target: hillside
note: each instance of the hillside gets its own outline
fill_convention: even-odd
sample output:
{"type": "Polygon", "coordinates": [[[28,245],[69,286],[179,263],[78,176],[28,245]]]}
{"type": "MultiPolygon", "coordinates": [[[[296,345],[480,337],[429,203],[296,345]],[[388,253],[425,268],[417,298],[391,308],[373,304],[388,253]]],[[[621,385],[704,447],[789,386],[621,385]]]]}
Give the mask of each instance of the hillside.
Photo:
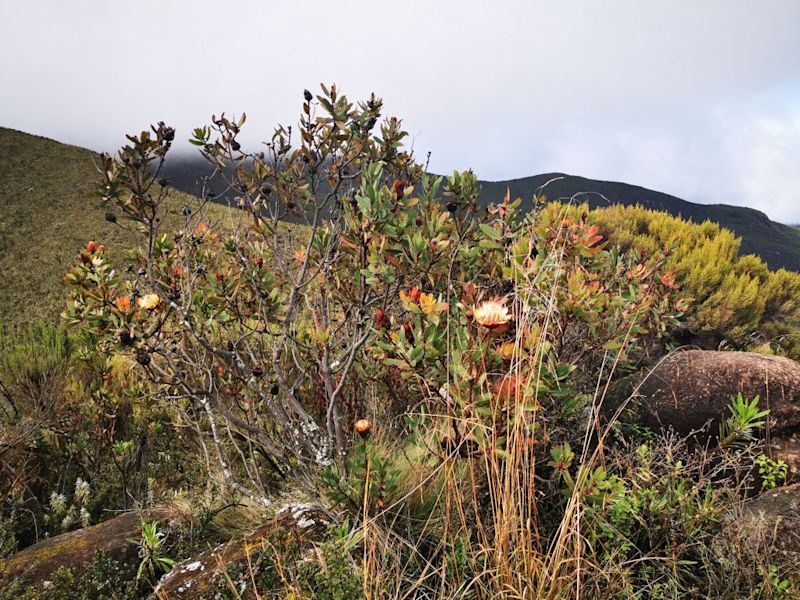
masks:
{"type": "MultiPolygon", "coordinates": [[[[772,221],[762,212],[744,207],[718,204],[708,205],[694,203],[660,192],[630,184],[595,180],[561,173],[549,173],[518,179],[497,182],[481,181],[482,191],[480,199],[485,204],[501,199],[509,188],[513,197],[521,197],[528,203],[541,187],[551,180],[542,193],[550,200],[565,199],[578,195],[578,200],[588,202],[593,208],[611,203],[629,205],[639,204],[647,208],[664,211],[674,216],[680,216],[699,223],[709,219],[733,231],[742,238],[741,253],[746,254],[758,254],[772,269],[785,268],[800,272],[800,230],[772,221]]],[[[166,173],[172,185],[188,193],[197,193],[197,181],[200,176],[209,174],[209,167],[201,157],[175,157],[166,166],[166,173]]]]}
{"type": "MultiPolygon", "coordinates": [[[[39,318],[52,320],[63,300],[64,287],[61,278],[81,247],[90,239],[102,241],[118,256],[135,245],[136,233],[104,220],[105,211],[92,195],[97,175],[91,151],[9,129],[0,128],[0,269],[4,276],[0,291],[0,324],[8,326],[39,318]]],[[[483,183],[482,202],[500,199],[508,187],[513,195],[528,199],[545,183],[555,177],[564,177],[547,185],[545,193],[550,199],[570,197],[578,193],[595,192],[581,196],[596,207],[607,203],[638,204],[700,221],[709,219],[735,231],[743,239],[742,252],[759,254],[773,268],[783,267],[800,271],[800,231],[771,221],[763,213],[747,208],[722,205],[700,205],[642,187],[555,174],[547,174],[522,179],[483,183]]],[[[205,161],[195,158],[178,158],[167,170],[171,185],[184,192],[195,193],[197,176],[208,172],[205,161]]],[[[176,206],[187,199],[181,192],[176,192],[176,206]]]]}
{"type": "MultiPolygon", "coordinates": [[[[0,128],[0,272],[3,276],[0,285],[0,326],[14,326],[35,319],[54,320],[63,306],[65,289],[62,278],[81,248],[90,238],[108,245],[112,257],[122,257],[124,250],[134,247],[138,233],[105,221],[105,210],[93,193],[97,176],[91,151],[9,129],[0,128]]],[[[176,191],[176,204],[186,197],[176,191]]]]}

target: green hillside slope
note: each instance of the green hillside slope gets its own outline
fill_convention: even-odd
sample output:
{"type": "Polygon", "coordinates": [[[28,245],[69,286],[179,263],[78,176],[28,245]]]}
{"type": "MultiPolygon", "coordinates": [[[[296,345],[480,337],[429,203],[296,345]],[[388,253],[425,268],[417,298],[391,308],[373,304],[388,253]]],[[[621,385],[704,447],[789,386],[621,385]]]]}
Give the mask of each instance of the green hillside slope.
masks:
{"type": "MultiPolygon", "coordinates": [[[[91,151],[9,129],[0,128],[0,326],[15,327],[35,319],[56,320],[64,303],[65,286],[61,278],[87,241],[93,239],[105,244],[113,256],[122,257],[123,251],[134,247],[138,238],[137,233],[105,220],[105,210],[98,199],[92,196],[98,178],[91,151]]],[[[179,205],[189,197],[175,190],[171,201],[179,205]]],[[[224,211],[223,207],[215,207],[214,211],[224,211]]]]}

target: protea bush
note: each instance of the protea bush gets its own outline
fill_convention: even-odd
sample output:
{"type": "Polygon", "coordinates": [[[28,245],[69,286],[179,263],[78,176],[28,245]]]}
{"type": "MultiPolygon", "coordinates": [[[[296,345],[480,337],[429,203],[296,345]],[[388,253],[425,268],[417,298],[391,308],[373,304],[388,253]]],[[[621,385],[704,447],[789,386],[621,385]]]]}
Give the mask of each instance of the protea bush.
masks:
{"type": "MultiPolygon", "coordinates": [[[[234,205],[225,221],[211,222],[204,186],[195,204],[183,208],[179,232],[162,231],[164,201],[158,173],[175,135],[164,123],[133,137],[116,156],[104,156],[100,195],[142,231],[142,245],[125,271],[113,270],[105,252],[89,248],[67,277],[73,292],[66,320],[88,338],[97,353],[129,355],[153,398],[168,405],[176,426],[194,435],[210,477],[231,493],[266,503],[280,481],[327,501],[351,527],[339,532],[367,597],[604,597],[602,589],[625,598],[648,567],[660,575],[671,570],[642,557],[666,551],[683,533],[653,533],[652,539],[634,538],[647,516],[640,493],[655,456],[647,441],[624,461],[611,446],[624,434],[599,420],[599,407],[613,378],[656,360],[669,345],[669,334],[687,306],[659,248],[643,254],[609,245],[585,207],[548,203],[522,215],[519,201],[505,196],[487,208],[479,206],[476,178],[469,170],[446,177],[430,176],[403,144],[406,135],[397,118],[381,119],[382,101],[373,96],[358,105],[324,85],[319,96],[306,95],[298,128],[278,127],[261,152],[246,153],[238,139],[246,119],[222,116],[193,132],[191,139],[226,186],[234,205]]],[[[701,477],[685,491],[697,525],[707,516],[694,486],[708,483],[701,477]]],[[[689,546],[672,550],[675,565],[698,558],[689,546]]],[[[692,589],[694,573],[671,578],[677,589],[692,589]]]]}

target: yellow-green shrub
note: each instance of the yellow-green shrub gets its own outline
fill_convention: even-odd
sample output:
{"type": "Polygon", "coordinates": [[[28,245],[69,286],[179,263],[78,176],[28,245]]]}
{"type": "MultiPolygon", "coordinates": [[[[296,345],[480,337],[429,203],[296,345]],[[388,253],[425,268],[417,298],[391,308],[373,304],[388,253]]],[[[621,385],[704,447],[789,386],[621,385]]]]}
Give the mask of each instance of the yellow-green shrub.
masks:
{"type": "Polygon", "coordinates": [[[592,221],[601,227],[601,231],[612,243],[627,248],[636,248],[645,256],[666,248],[671,248],[665,267],[674,271],[687,296],[691,298],[690,309],[686,316],[687,326],[692,333],[719,342],[725,339],[740,349],[758,344],[795,358],[800,357],[800,274],[784,270],[772,271],[755,255],[738,256],[741,240],[731,232],[710,221],[698,224],[665,213],[636,206],[616,205],[592,211],[592,221]]]}

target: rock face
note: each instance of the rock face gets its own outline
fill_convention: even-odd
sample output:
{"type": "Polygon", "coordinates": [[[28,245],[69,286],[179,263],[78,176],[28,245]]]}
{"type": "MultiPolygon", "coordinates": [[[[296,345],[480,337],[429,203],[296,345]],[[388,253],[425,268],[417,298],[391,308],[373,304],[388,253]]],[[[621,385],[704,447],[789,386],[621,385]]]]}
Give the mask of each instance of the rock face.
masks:
{"type": "Polygon", "coordinates": [[[728,544],[739,552],[749,550],[757,554],[768,564],[775,564],[788,573],[800,574],[800,483],[764,492],[759,496],[746,502],[726,516],[724,523],[724,529],[728,544]]]}
{"type": "Polygon", "coordinates": [[[738,352],[691,350],[673,353],[642,378],[624,380],[614,388],[605,402],[604,413],[608,416],[630,397],[639,422],[652,428],[670,427],[680,434],[687,435],[712,422],[712,433],[728,413],[727,408],[732,398],[740,392],[749,400],[758,394],[761,398],[760,408],[770,410],[770,435],[786,435],[800,429],[800,364],[789,359],[752,353],[738,352]]]}
{"type": "Polygon", "coordinates": [[[96,548],[102,550],[106,555],[124,565],[129,563],[135,569],[138,563],[137,546],[128,540],[140,537],[140,526],[143,519],[164,521],[175,517],[172,510],[162,508],[152,510],[144,516],[138,513],[127,513],[94,526],[73,531],[44,540],[20,551],[0,562],[0,582],[23,580],[40,586],[51,577],[53,573],[61,567],[79,568],[94,558],[96,548]]]}
{"type": "Polygon", "coordinates": [[[174,566],[170,572],[163,576],[153,594],[160,599],[201,600],[214,597],[215,592],[227,591],[232,583],[236,588],[237,598],[254,598],[252,580],[256,573],[256,555],[268,547],[270,537],[283,530],[296,543],[301,546],[316,539],[331,521],[328,513],[316,505],[300,504],[290,504],[280,510],[274,520],[260,527],[242,539],[225,543],[183,561],[174,566]],[[232,570],[241,573],[240,580],[228,579],[232,570]]]}

